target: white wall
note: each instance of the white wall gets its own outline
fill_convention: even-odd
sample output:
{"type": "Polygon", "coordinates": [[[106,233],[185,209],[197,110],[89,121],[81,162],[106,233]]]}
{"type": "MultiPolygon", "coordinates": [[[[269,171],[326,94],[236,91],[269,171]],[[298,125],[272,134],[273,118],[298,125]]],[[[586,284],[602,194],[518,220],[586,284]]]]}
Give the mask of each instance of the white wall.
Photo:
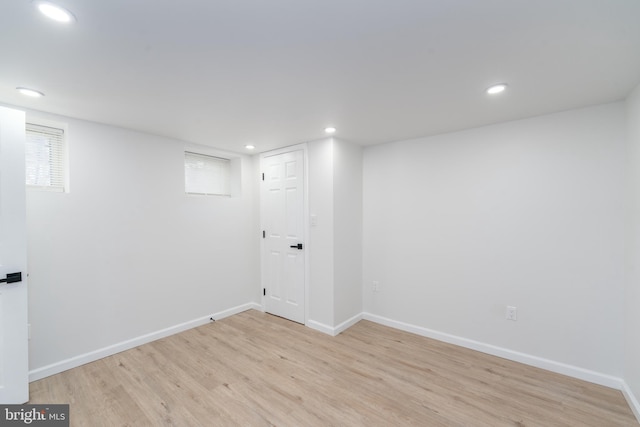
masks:
{"type": "Polygon", "coordinates": [[[636,400],[636,414],[640,419],[640,406],[637,401],[640,397],[640,341],[639,337],[640,325],[640,84],[630,95],[627,100],[627,117],[629,150],[628,154],[629,186],[630,194],[628,214],[627,251],[628,270],[625,303],[626,322],[624,377],[636,400]]]}
{"type": "Polygon", "coordinates": [[[330,138],[308,143],[309,171],[309,214],[316,217],[318,224],[310,226],[310,243],[309,247],[310,271],[308,325],[324,332],[333,334],[339,332],[334,327],[362,313],[362,233],[361,229],[362,207],[362,148],[340,140],[330,138]]]}
{"type": "Polygon", "coordinates": [[[309,213],[317,217],[317,225],[309,227],[309,270],[310,282],[308,286],[309,293],[308,297],[309,309],[307,316],[309,326],[320,326],[331,327],[333,323],[334,303],[333,280],[334,276],[333,251],[334,244],[333,187],[333,140],[329,138],[308,143],[309,184],[309,213]]]}
{"type": "Polygon", "coordinates": [[[37,116],[68,123],[70,192],[66,194],[29,191],[27,199],[30,289],[29,300],[31,330],[30,353],[30,370],[36,369],[185,322],[259,300],[259,250],[257,202],[257,166],[253,158],[241,156],[241,195],[233,197],[189,196],[184,193],[183,143],[173,140],[100,124],[30,112],[27,117],[37,116]]]}
{"type": "Polygon", "coordinates": [[[605,374],[622,377],[623,347],[624,191],[625,109],[621,102],[437,136],[370,147],[364,150],[364,310],[374,315],[605,374]],[[518,307],[518,322],[505,321],[505,308],[508,304],[518,307]],[[380,281],[380,292],[371,292],[372,280],[380,281]]]}
{"type": "Polygon", "coordinates": [[[363,148],[334,138],[333,160],[334,166],[334,206],[335,210],[334,227],[335,260],[334,267],[335,278],[334,289],[335,310],[334,315],[334,327],[358,315],[363,311],[362,296],[362,160],[363,148]]]}

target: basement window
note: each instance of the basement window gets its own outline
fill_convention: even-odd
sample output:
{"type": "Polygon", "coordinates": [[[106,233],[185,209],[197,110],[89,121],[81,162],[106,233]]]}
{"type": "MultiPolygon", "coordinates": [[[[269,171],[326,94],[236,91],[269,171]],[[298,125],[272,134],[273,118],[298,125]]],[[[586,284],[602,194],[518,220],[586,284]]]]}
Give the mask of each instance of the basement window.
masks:
{"type": "Polygon", "coordinates": [[[25,155],[26,163],[26,182],[27,188],[47,191],[66,192],[66,150],[65,131],[63,126],[49,126],[33,123],[26,123],[25,155]]]}
{"type": "Polygon", "coordinates": [[[184,160],[185,168],[185,193],[190,194],[231,196],[230,185],[230,159],[223,158],[185,151],[185,156],[184,160]]]}

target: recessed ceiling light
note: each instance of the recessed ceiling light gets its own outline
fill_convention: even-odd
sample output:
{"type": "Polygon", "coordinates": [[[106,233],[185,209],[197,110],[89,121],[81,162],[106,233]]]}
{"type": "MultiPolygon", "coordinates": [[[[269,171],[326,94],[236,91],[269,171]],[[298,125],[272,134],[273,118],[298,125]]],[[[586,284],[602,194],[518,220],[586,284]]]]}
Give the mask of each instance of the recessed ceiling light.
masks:
{"type": "Polygon", "coordinates": [[[328,134],[332,134],[336,132],[338,130],[334,127],[328,127],[323,131],[328,134]]]}
{"type": "Polygon", "coordinates": [[[49,18],[58,22],[67,23],[72,22],[76,20],[75,16],[68,10],[60,6],[50,2],[46,1],[39,0],[35,2],[35,3],[39,11],[43,14],[49,18]]]}
{"type": "Polygon", "coordinates": [[[248,150],[254,150],[255,148],[255,146],[251,144],[247,144],[246,146],[245,144],[245,148],[248,150]]]}
{"type": "Polygon", "coordinates": [[[497,84],[490,87],[486,89],[486,93],[489,94],[493,95],[494,94],[498,94],[506,90],[507,86],[507,84],[501,83],[502,84],[497,84]]]}
{"type": "Polygon", "coordinates": [[[45,94],[39,91],[23,87],[17,87],[16,89],[21,93],[26,96],[37,98],[45,96],[43,95],[45,94]]]}

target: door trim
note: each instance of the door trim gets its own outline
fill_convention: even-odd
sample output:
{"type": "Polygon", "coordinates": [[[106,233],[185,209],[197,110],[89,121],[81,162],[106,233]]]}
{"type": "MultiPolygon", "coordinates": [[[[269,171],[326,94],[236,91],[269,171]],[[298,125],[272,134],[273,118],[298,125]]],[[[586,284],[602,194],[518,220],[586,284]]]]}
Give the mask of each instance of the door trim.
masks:
{"type": "Polygon", "coordinates": [[[264,259],[265,251],[264,244],[265,240],[262,236],[262,230],[265,230],[263,207],[263,194],[261,177],[262,175],[262,162],[264,158],[285,153],[302,150],[303,151],[304,179],[303,217],[304,242],[305,246],[304,255],[304,324],[307,325],[309,317],[309,287],[310,283],[309,260],[309,255],[312,246],[309,237],[309,226],[308,222],[309,216],[309,172],[308,149],[307,143],[302,143],[262,153],[259,154],[258,177],[260,183],[259,200],[260,230],[260,303],[263,311],[266,311],[266,306],[265,297],[262,292],[265,287],[265,270],[264,259]]]}
{"type": "Polygon", "coordinates": [[[1,367],[0,396],[2,404],[22,404],[29,401],[29,389],[28,374],[29,370],[28,311],[29,304],[28,291],[28,244],[26,214],[25,157],[25,112],[11,107],[0,106],[0,166],[2,173],[0,184],[1,207],[0,218],[5,229],[2,238],[3,249],[0,279],[4,279],[7,273],[22,272],[22,280],[18,282],[0,284],[0,333],[4,344],[0,350],[1,367]]]}

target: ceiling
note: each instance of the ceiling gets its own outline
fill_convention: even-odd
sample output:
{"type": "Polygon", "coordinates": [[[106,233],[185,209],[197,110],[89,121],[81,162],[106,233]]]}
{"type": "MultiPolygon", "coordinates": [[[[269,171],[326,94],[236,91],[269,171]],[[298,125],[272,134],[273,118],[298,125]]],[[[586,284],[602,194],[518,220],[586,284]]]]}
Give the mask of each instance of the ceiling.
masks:
{"type": "Polygon", "coordinates": [[[363,0],[60,0],[56,2],[75,13],[78,22],[65,26],[43,17],[29,0],[3,0],[0,9],[0,103],[114,125],[239,152],[250,142],[260,151],[323,138],[325,126],[336,126],[338,138],[365,145],[431,135],[623,99],[640,81],[640,0],[363,0]],[[495,82],[508,82],[509,90],[498,96],[488,96],[483,90],[495,82]],[[19,85],[45,92],[45,98],[26,98],[14,89],[19,85]]]}

